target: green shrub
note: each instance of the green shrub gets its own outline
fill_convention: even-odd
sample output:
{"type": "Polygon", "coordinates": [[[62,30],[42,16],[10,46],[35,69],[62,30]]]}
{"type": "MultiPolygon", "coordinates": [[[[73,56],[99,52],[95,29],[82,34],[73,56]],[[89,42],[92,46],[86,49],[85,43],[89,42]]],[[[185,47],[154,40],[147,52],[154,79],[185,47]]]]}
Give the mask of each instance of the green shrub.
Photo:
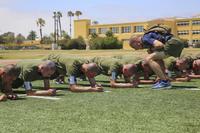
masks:
{"type": "Polygon", "coordinates": [[[53,42],[52,38],[48,36],[44,36],[41,41],[41,44],[52,44],[53,42]]]}
{"type": "Polygon", "coordinates": [[[200,43],[196,43],[194,46],[194,48],[200,48],[200,43]]]}
{"type": "Polygon", "coordinates": [[[122,47],[122,42],[121,42],[115,37],[96,37],[98,38],[94,38],[90,40],[89,44],[91,49],[121,49],[122,47]]]}
{"type": "Polygon", "coordinates": [[[62,45],[60,45],[62,49],[86,49],[86,45],[84,39],[82,37],[78,37],[77,39],[64,40],[62,43],[62,45]]]}

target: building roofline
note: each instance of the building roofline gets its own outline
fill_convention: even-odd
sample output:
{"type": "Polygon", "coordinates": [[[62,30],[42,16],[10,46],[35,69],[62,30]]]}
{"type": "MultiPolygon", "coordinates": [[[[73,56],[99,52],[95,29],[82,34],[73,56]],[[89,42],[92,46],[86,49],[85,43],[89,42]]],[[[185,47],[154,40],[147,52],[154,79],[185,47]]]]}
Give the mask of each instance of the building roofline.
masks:
{"type": "Polygon", "coordinates": [[[93,27],[100,26],[112,26],[125,25],[139,24],[143,24],[141,23],[146,24],[148,22],[127,22],[125,23],[117,23],[111,24],[113,23],[107,24],[100,24],[90,25],[91,27],[95,26],[93,27]]]}
{"type": "Polygon", "coordinates": [[[80,19],[78,20],[73,20],[76,21],[92,21],[89,19],[80,19]]]}

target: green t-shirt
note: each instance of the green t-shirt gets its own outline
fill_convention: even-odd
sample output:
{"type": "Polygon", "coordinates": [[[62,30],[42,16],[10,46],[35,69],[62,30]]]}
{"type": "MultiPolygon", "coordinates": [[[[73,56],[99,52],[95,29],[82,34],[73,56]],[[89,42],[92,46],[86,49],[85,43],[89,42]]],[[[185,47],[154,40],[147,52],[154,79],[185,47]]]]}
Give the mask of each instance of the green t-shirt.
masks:
{"type": "Polygon", "coordinates": [[[96,63],[99,69],[100,69],[100,73],[104,75],[111,75],[112,72],[116,72],[117,76],[118,75],[122,73],[122,65],[119,59],[114,58],[102,57],[95,57],[90,61],[96,63]]]}
{"type": "Polygon", "coordinates": [[[130,56],[122,56],[122,59],[120,60],[122,64],[134,64],[138,63],[138,61],[142,60],[142,57],[130,56]]]}
{"type": "Polygon", "coordinates": [[[170,71],[174,71],[175,69],[176,58],[171,56],[169,57],[165,59],[164,58],[165,67],[170,71]]]}
{"type": "Polygon", "coordinates": [[[77,57],[67,57],[63,55],[59,55],[51,54],[47,59],[52,61],[56,63],[57,69],[59,69],[59,73],[63,75],[69,76],[71,75],[72,77],[72,75],[76,77],[78,77],[84,74],[83,73],[81,70],[81,66],[85,63],[89,63],[89,60],[83,58],[77,57]]]}
{"type": "Polygon", "coordinates": [[[45,79],[38,70],[39,69],[38,66],[44,61],[40,61],[36,60],[38,61],[31,61],[21,62],[17,63],[17,67],[21,68],[21,71],[19,77],[21,79],[24,81],[31,81],[29,82],[37,80],[41,80],[45,79]]]}
{"type": "Polygon", "coordinates": [[[168,71],[170,71],[171,74],[170,75],[171,77],[175,77],[181,75],[182,72],[176,68],[176,58],[171,56],[165,59],[164,60],[165,66],[168,71]]]}

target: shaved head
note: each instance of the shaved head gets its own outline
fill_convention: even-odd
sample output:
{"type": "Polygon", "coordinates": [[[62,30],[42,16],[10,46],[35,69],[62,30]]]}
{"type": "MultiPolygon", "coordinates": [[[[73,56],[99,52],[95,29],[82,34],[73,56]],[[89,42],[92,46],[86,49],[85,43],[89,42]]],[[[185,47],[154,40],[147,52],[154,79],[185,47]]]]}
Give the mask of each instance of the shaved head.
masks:
{"type": "Polygon", "coordinates": [[[143,48],[142,41],[141,42],[142,35],[136,35],[132,36],[129,40],[129,45],[136,50],[141,49],[143,48]]]}
{"type": "Polygon", "coordinates": [[[7,65],[2,68],[5,74],[9,75],[10,76],[18,76],[20,73],[20,68],[16,67],[16,65],[10,64],[8,65],[7,65]]]}
{"type": "Polygon", "coordinates": [[[89,63],[87,64],[83,64],[82,66],[82,70],[86,75],[88,77],[94,77],[98,74],[99,70],[97,64],[95,63],[89,63]]]}
{"type": "Polygon", "coordinates": [[[136,65],[134,64],[125,64],[127,65],[123,65],[123,67],[122,71],[124,76],[129,77],[131,77],[134,73],[135,75],[136,69],[136,65]]]}
{"type": "Polygon", "coordinates": [[[183,59],[177,59],[176,62],[176,67],[180,70],[184,70],[189,68],[190,64],[189,61],[190,63],[190,59],[188,58],[189,59],[185,58],[181,58],[183,59]]]}
{"type": "Polygon", "coordinates": [[[83,64],[82,67],[86,73],[88,71],[93,72],[98,72],[98,67],[96,63],[90,63],[86,64],[83,64]]]}

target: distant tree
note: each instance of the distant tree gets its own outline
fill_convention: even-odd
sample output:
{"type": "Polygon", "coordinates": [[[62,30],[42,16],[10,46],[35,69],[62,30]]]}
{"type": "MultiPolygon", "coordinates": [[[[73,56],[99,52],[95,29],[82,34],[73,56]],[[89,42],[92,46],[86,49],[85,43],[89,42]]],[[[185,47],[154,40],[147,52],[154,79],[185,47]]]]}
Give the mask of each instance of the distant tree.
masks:
{"type": "Polygon", "coordinates": [[[97,38],[99,36],[95,33],[91,33],[91,36],[90,34],[91,39],[97,38]]]}
{"type": "Polygon", "coordinates": [[[44,36],[41,43],[44,44],[52,44],[53,40],[50,36],[44,36]]]}
{"type": "Polygon", "coordinates": [[[27,37],[28,40],[32,40],[32,41],[36,39],[37,35],[35,31],[31,30],[33,31],[30,31],[27,37]]]}
{"type": "Polygon", "coordinates": [[[0,35],[0,44],[1,44],[5,43],[2,35],[0,35]]]}
{"type": "Polygon", "coordinates": [[[22,34],[18,34],[15,39],[17,44],[22,44],[25,40],[25,38],[22,34]]]}
{"type": "Polygon", "coordinates": [[[106,32],[106,37],[113,37],[113,32],[109,30],[109,31],[106,32]]]}
{"type": "Polygon", "coordinates": [[[50,33],[49,37],[53,40],[54,40],[54,33],[50,33]]]}
{"type": "Polygon", "coordinates": [[[81,37],[77,37],[79,38],[69,40],[66,46],[66,49],[86,49],[86,44],[83,38],[81,37]]]}
{"type": "Polygon", "coordinates": [[[45,25],[45,20],[41,18],[38,18],[37,22],[36,20],[37,26],[38,26],[40,31],[40,36],[42,42],[42,36],[43,38],[42,33],[42,27],[46,26],[45,25]]]}
{"type": "Polygon", "coordinates": [[[70,41],[71,38],[66,31],[63,30],[62,33],[64,39],[69,39],[70,41]]]}
{"type": "Polygon", "coordinates": [[[72,21],[71,23],[72,20],[72,16],[73,18],[74,14],[72,11],[68,11],[68,16],[70,19],[70,36],[72,36],[72,21]]]}
{"type": "Polygon", "coordinates": [[[71,37],[66,33],[68,32],[62,31],[62,35],[63,35],[62,39],[58,41],[58,45],[61,46],[61,49],[67,49],[67,44],[71,39],[71,37]]]}
{"type": "Polygon", "coordinates": [[[110,31],[106,33],[106,37],[101,37],[95,36],[97,37],[91,37],[90,42],[89,40],[89,45],[91,49],[121,49],[122,47],[122,42],[117,39],[117,38],[113,36],[112,31],[111,33],[110,31]]]}
{"type": "Polygon", "coordinates": [[[96,25],[100,22],[96,21],[92,21],[93,26],[94,25],[96,25]]]}
{"type": "Polygon", "coordinates": [[[79,20],[79,16],[83,14],[82,13],[81,11],[76,11],[75,14],[76,15],[78,20],[79,20]]]}
{"type": "Polygon", "coordinates": [[[15,34],[12,32],[7,32],[1,35],[2,37],[2,41],[4,44],[13,43],[15,42],[15,34]]]}

